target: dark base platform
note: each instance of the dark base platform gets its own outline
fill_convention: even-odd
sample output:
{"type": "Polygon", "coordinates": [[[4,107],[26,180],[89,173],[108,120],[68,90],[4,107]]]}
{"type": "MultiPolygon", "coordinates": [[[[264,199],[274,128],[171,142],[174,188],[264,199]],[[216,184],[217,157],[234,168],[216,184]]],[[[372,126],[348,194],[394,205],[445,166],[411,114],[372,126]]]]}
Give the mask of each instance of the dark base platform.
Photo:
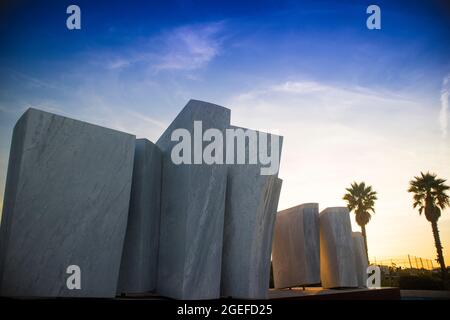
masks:
{"type": "Polygon", "coordinates": [[[324,289],[320,287],[306,287],[304,290],[301,286],[289,289],[270,289],[268,296],[270,300],[400,300],[400,288],[390,287],[375,289],[324,289]]]}

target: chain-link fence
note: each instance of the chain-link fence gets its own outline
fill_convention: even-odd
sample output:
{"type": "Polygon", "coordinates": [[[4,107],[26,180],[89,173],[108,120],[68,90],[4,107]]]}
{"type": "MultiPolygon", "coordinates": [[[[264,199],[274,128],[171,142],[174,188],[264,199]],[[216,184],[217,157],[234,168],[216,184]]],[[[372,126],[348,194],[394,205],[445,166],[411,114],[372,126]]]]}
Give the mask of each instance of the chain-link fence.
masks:
{"type": "Polygon", "coordinates": [[[370,259],[370,263],[376,265],[390,267],[394,268],[411,269],[415,269],[432,270],[438,268],[438,264],[434,261],[430,259],[423,258],[411,255],[407,255],[405,256],[390,257],[386,257],[380,258],[374,257],[370,259]]]}

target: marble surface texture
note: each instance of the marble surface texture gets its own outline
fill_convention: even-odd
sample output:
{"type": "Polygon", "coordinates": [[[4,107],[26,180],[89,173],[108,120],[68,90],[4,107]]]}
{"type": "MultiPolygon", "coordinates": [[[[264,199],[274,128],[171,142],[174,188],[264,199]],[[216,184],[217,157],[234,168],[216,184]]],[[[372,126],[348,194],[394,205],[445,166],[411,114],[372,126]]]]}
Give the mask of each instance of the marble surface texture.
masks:
{"type": "MultiPolygon", "coordinates": [[[[222,268],[222,285],[221,290],[222,296],[249,299],[265,299],[269,288],[270,272],[270,259],[274,224],[282,182],[276,175],[261,175],[259,164],[228,165],[228,176],[225,221],[222,268]]],[[[281,157],[281,142],[279,153],[281,157]]],[[[248,140],[246,146],[248,151],[248,140]]]]}
{"type": "Polygon", "coordinates": [[[316,284],[320,283],[320,258],[319,211],[317,203],[303,204],[278,212],[276,218],[272,254],[272,258],[274,282],[275,288],[283,288],[316,284]]]}
{"type": "Polygon", "coordinates": [[[350,218],[348,209],[344,207],[331,207],[324,210],[319,214],[320,226],[320,256],[321,274],[322,288],[354,287],[358,286],[356,274],[355,257],[350,218]]]}
{"type": "Polygon", "coordinates": [[[156,289],[157,266],[159,241],[160,208],[161,186],[162,153],[156,145],[145,139],[137,139],[136,143],[129,214],[121,265],[118,289],[118,294],[125,293],[140,293],[151,292],[156,289]]]}
{"type": "Polygon", "coordinates": [[[127,222],[135,145],[135,136],[34,109],[28,109],[19,120],[14,129],[8,171],[0,235],[0,295],[5,296],[76,297],[115,297],[122,250],[127,222]],[[78,265],[81,270],[81,289],[68,290],[66,283],[69,276],[66,272],[69,265],[78,265]]]}
{"type": "Polygon", "coordinates": [[[358,285],[358,286],[363,288],[367,286],[366,281],[367,281],[367,277],[368,259],[365,248],[364,239],[361,232],[353,232],[352,237],[354,246],[355,256],[355,263],[358,285]]]}
{"type": "Polygon", "coordinates": [[[230,110],[213,104],[191,99],[155,144],[163,151],[161,214],[157,292],[164,296],[180,299],[214,299],[220,297],[220,282],[222,255],[222,251],[227,170],[226,165],[214,164],[174,164],[171,159],[171,151],[173,146],[179,142],[171,141],[171,133],[178,128],[186,128],[195,140],[193,132],[194,121],[202,121],[203,132],[209,128],[215,128],[223,131],[230,125],[230,110]]]}
{"type": "MultiPolygon", "coordinates": [[[[277,171],[274,175],[261,175],[261,168],[268,165],[252,164],[217,164],[195,163],[195,154],[210,145],[194,132],[194,121],[201,121],[202,133],[211,128],[218,129],[226,138],[225,129],[238,127],[230,126],[230,110],[221,106],[191,99],[155,144],[132,135],[33,109],[27,110],[17,123],[13,132],[0,233],[0,295],[18,297],[97,297],[110,298],[122,293],[141,293],[153,291],[163,296],[178,299],[218,299],[221,295],[250,299],[263,299],[267,297],[270,275],[270,263],[276,214],[282,183],[277,171]],[[175,129],[185,129],[192,135],[191,164],[175,164],[171,156],[172,148],[180,142],[171,140],[175,129]],[[79,266],[81,271],[81,289],[69,289],[66,282],[70,275],[66,271],[70,265],[79,266]]],[[[271,135],[280,139],[279,157],[281,157],[282,137],[271,135]]],[[[226,151],[224,140],[224,161],[226,151]]]]}

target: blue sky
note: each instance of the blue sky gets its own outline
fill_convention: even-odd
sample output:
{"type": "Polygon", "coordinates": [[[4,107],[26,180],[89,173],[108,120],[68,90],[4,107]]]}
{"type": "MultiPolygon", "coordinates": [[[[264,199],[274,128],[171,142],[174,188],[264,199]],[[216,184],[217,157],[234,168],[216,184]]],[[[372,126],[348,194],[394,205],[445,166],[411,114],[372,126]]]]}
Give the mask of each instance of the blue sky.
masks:
{"type": "MultiPolygon", "coordinates": [[[[145,1],[12,1],[0,5],[0,194],[3,194],[12,129],[15,122],[28,107],[34,107],[132,133],[154,141],[191,97],[232,108],[232,120],[236,125],[279,131],[285,138],[280,177],[285,179],[279,209],[304,202],[319,201],[321,206],[342,205],[342,190],[354,180],[365,180],[380,192],[377,214],[369,227],[369,243],[376,242],[372,250],[377,255],[410,253],[430,257],[434,256],[430,233],[425,220],[412,210],[410,196],[405,191],[409,179],[421,170],[431,170],[446,178],[450,178],[450,141],[447,131],[450,60],[450,6],[443,1],[177,1],[149,2],[145,1]],[[75,3],[81,7],[81,30],[70,31],[65,27],[66,7],[75,3]],[[375,3],[381,7],[382,30],[366,29],[366,7],[375,3]],[[425,236],[424,245],[413,252],[402,244],[390,241],[400,233],[410,242],[425,236]],[[407,234],[401,226],[406,218],[412,226],[407,234]]],[[[450,234],[450,221],[445,214],[441,221],[442,233],[450,234]]],[[[449,235],[444,241],[444,247],[450,247],[449,235]]]]}

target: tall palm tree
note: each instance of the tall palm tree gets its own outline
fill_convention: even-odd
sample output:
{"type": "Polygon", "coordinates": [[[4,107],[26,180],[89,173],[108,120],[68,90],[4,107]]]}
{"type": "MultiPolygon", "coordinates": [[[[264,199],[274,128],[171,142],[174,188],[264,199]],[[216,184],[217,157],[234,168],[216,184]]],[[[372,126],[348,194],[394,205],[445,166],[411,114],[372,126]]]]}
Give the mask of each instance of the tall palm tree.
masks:
{"type": "Polygon", "coordinates": [[[365,225],[370,221],[371,217],[371,213],[375,213],[374,206],[377,199],[377,193],[372,190],[372,186],[366,186],[364,182],[359,183],[353,182],[350,188],[346,188],[347,193],[344,195],[343,200],[347,201],[347,206],[350,211],[354,211],[357,224],[361,227],[361,231],[364,239],[365,249],[368,258],[368,249],[366,231],[365,225]]]}
{"type": "Polygon", "coordinates": [[[441,211],[450,206],[450,200],[446,192],[450,187],[444,184],[447,180],[438,178],[436,174],[426,173],[421,172],[420,176],[415,176],[414,179],[410,181],[410,185],[408,192],[414,193],[413,198],[414,202],[412,207],[419,208],[419,214],[424,213],[427,220],[431,223],[437,254],[437,260],[440,265],[443,279],[447,280],[447,271],[442,250],[442,247],[437,223],[439,218],[441,215],[441,211]]]}

